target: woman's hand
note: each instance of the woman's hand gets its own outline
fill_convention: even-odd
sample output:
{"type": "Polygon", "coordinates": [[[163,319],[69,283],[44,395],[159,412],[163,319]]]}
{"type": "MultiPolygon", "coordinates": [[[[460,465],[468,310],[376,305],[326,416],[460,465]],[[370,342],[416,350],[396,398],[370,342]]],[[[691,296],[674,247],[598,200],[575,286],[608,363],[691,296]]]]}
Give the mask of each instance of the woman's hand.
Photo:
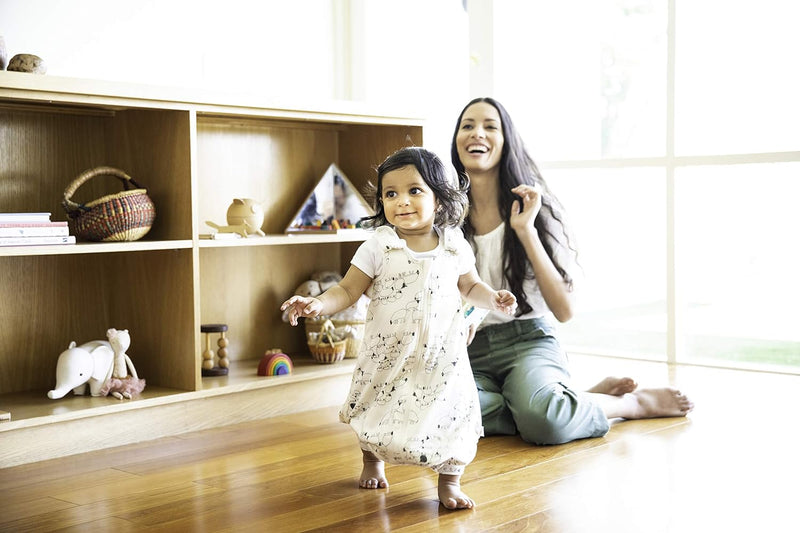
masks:
{"type": "Polygon", "coordinates": [[[515,200],[512,205],[509,223],[519,239],[531,265],[542,295],[547,305],[559,322],[566,322],[573,316],[573,297],[571,285],[566,283],[548,254],[534,226],[534,222],[542,207],[541,187],[537,185],[521,185],[512,189],[512,193],[519,195],[523,202],[515,200]]]}
{"type": "Polygon", "coordinates": [[[522,201],[516,200],[512,204],[509,222],[512,228],[517,234],[528,231],[533,229],[533,223],[541,208],[542,202],[539,186],[531,185],[519,185],[510,191],[520,197],[522,201]]]}
{"type": "Polygon", "coordinates": [[[298,323],[298,317],[314,318],[319,315],[323,307],[322,303],[319,299],[311,297],[306,297],[295,295],[284,302],[281,306],[281,311],[285,311],[288,307],[290,309],[288,316],[290,324],[295,327],[298,323]]]}

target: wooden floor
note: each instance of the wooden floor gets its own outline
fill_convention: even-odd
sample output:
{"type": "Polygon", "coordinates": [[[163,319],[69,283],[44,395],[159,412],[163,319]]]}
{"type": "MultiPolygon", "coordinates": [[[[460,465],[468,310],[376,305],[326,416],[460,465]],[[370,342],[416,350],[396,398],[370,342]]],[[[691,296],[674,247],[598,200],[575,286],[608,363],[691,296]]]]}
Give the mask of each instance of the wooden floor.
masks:
{"type": "Polygon", "coordinates": [[[799,531],[800,438],[800,377],[688,367],[669,368],[661,364],[573,356],[575,383],[583,388],[607,374],[632,375],[643,385],[672,383],[694,398],[698,408],[687,418],[616,422],[606,437],[550,447],[527,446],[516,437],[492,437],[481,440],[477,456],[462,478],[465,491],[478,502],[476,510],[448,512],[436,501],[435,474],[422,468],[388,466],[389,490],[359,490],[360,454],[352,430],[336,421],[336,410],[328,408],[291,416],[253,422],[0,470],[0,531],[131,531],[274,532],[291,531],[521,531],[614,533],[799,531]]]}

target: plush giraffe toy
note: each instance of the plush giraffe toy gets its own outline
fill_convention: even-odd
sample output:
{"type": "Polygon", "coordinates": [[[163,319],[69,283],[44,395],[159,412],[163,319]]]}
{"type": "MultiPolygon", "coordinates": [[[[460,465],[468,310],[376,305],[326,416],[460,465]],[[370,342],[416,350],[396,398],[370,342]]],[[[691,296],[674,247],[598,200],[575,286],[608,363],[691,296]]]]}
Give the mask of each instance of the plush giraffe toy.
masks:
{"type": "Polygon", "coordinates": [[[110,394],[119,399],[130,399],[133,394],[140,393],[144,388],[145,384],[145,380],[138,377],[136,370],[130,358],[126,352],[129,347],[131,342],[128,330],[117,330],[111,327],[107,332],[108,341],[114,353],[114,361],[112,374],[110,379],[106,383],[102,389],[105,394],[110,394]],[[130,376],[127,374],[130,369],[130,376]]]}

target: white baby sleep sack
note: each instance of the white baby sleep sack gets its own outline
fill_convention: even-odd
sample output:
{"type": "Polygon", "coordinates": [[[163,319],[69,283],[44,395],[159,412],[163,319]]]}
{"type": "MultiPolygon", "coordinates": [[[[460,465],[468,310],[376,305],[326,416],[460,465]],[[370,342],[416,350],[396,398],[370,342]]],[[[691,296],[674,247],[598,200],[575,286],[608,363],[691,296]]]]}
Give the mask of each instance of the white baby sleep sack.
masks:
{"type": "Polygon", "coordinates": [[[351,263],[375,279],[366,293],[371,299],[366,317],[365,332],[347,400],[340,410],[340,420],[351,425],[358,436],[362,449],[369,451],[388,463],[422,465],[444,474],[462,474],[465,465],[472,461],[482,429],[479,401],[468,358],[461,296],[457,286],[459,276],[473,268],[474,257],[460,230],[447,229],[440,233],[439,246],[431,253],[413,254],[391,227],[383,226],[359,250],[351,263]]]}

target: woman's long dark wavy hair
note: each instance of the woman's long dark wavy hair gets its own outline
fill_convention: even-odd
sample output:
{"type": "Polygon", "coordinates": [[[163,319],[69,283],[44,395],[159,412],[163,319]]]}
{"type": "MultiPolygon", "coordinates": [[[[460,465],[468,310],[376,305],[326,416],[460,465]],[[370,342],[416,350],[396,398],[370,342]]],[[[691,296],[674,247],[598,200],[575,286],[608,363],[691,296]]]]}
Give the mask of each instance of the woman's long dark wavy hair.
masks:
{"type": "MultiPolygon", "coordinates": [[[[534,224],[546,251],[564,280],[572,291],[573,281],[566,269],[555,255],[552,246],[552,240],[578,254],[570,240],[568,231],[562,217],[563,207],[548,187],[533,159],[529,154],[506,109],[497,101],[489,97],[482,97],[471,100],[462,110],[457,121],[451,144],[451,160],[459,175],[467,173],[459,157],[456,140],[464,113],[472,105],[483,102],[493,106],[499,113],[504,141],[500,162],[498,197],[499,210],[505,225],[503,248],[503,274],[509,289],[518,299],[517,316],[531,312],[532,308],[523,290],[523,283],[528,275],[528,259],[524,249],[516,234],[510,226],[511,207],[514,200],[518,199],[510,190],[521,184],[538,185],[542,192],[542,206],[534,224]]],[[[464,224],[464,234],[470,240],[475,233],[468,216],[464,224]]]]}
{"type": "Polygon", "coordinates": [[[382,201],[382,188],[384,176],[389,172],[413,165],[433,192],[439,205],[435,215],[434,226],[441,228],[448,227],[459,227],[466,217],[468,204],[467,191],[469,187],[468,177],[462,173],[456,182],[452,171],[448,171],[441,159],[435,154],[427,149],[416,147],[407,147],[398,150],[386,158],[377,168],[377,184],[368,183],[364,194],[370,199],[376,215],[360,219],[362,226],[369,228],[388,225],[382,201]]]}

